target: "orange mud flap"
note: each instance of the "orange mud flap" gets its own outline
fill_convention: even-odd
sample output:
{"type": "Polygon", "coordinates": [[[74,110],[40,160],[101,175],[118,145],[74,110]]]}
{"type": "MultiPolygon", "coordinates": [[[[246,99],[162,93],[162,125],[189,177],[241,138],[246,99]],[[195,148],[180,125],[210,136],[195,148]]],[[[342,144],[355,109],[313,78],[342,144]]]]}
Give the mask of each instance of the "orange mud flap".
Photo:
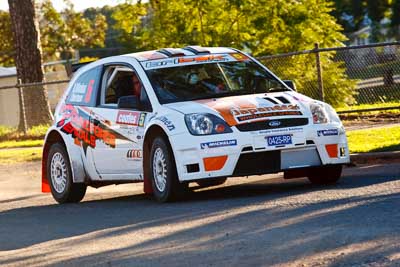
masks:
{"type": "Polygon", "coordinates": [[[47,179],[43,178],[42,179],[42,193],[49,193],[51,192],[49,184],[47,179]]]}
{"type": "Polygon", "coordinates": [[[50,193],[51,191],[50,186],[48,180],[46,176],[47,168],[47,163],[45,159],[47,159],[48,153],[48,148],[46,147],[44,147],[42,157],[42,176],[41,189],[42,193],[50,193]]]}
{"type": "Polygon", "coordinates": [[[153,193],[152,185],[151,181],[148,177],[147,175],[145,176],[144,177],[144,187],[143,189],[145,194],[152,195],[153,193]]]}

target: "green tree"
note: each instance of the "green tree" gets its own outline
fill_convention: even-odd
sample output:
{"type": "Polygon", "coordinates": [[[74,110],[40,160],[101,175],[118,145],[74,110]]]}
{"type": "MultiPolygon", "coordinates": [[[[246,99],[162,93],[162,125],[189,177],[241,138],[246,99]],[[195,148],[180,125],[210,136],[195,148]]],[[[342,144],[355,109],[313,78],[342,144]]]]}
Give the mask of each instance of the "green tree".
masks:
{"type": "MultiPolygon", "coordinates": [[[[130,38],[125,39],[127,47],[132,40],[134,50],[157,49],[163,47],[180,47],[193,44],[198,44],[204,46],[225,46],[238,48],[252,53],[256,56],[268,55],[314,48],[314,43],[318,42],[323,47],[340,46],[346,38],[339,32],[343,29],[330,14],[333,10],[332,2],[317,0],[291,1],[281,0],[207,0],[176,0],[172,1],[160,0],[150,0],[146,8],[146,15],[136,11],[144,5],[128,3],[121,5],[119,11],[114,14],[117,28],[130,38]],[[133,14],[136,19],[126,20],[126,14],[133,14]]],[[[334,53],[321,54],[325,72],[324,81],[327,87],[326,96],[328,101],[337,106],[352,102],[353,90],[355,83],[350,81],[346,75],[342,64],[334,61],[334,53]]],[[[283,77],[293,79],[299,84],[299,90],[308,93],[306,89],[312,84],[316,84],[315,63],[315,57],[297,57],[294,61],[280,62],[280,68],[276,70],[283,77]]]]}
{"type": "MultiPolygon", "coordinates": [[[[72,3],[66,0],[67,8],[60,13],[55,10],[50,0],[44,0],[38,4],[38,16],[43,59],[46,61],[62,58],[70,58],[73,51],[80,48],[104,47],[105,35],[107,28],[107,23],[105,17],[100,13],[85,19],[82,13],[75,12],[72,3]]],[[[0,11],[0,65],[9,66],[14,64],[13,56],[14,52],[9,12],[4,11],[0,11]]]]}
{"type": "Polygon", "coordinates": [[[14,60],[13,56],[14,52],[13,39],[13,35],[11,29],[11,24],[10,15],[8,12],[0,10],[0,65],[6,66],[10,66],[14,64],[14,60]]]}
{"type": "Polygon", "coordinates": [[[92,7],[87,9],[83,11],[83,17],[90,20],[90,21],[94,21],[98,15],[102,15],[105,17],[107,26],[107,30],[105,32],[105,38],[104,47],[106,47],[111,48],[121,46],[120,42],[118,41],[119,31],[115,29],[114,25],[115,27],[116,22],[112,16],[117,7],[107,5],[100,8],[96,8],[92,7]]]}
{"type": "Polygon", "coordinates": [[[142,20],[146,14],[146,6],[148,5],[143,4],[139,1],[135,4],[132,3],[132,1],[127,1],[126,3],[115,6],[111,17],[115,23],[112,27],[117,30],[119,42],[123,46],[130,51],[135,51],[147,46],[147,45],[143,43],[144,39],[139,37],[143,36],[142,28],[142,20]]]}
{"type": "MultiPolygon", "coordinates": [[[[8,0],[11,20],[11,27],[13,34],[14,47],[16,48],[15,58],[17,73],[17,78],[23,83],[28,83],[43,82],[44,78],[42,66],[41,48],[40,43],[39,32],[35,10],[35,0],[8,0]]],[[[36,86],[34,87],[24,88],[19,92],[20,100],[20,118],[19,129],[24,130],[33,126],[49,123],[52,118],[46,88],[42,86],[36,86]]]]}
{"type": "Polygon", "coordinates": [[[392,7],[391,23],[392,31],[393,34],[396,39],[396,40],[400,40],[400,0],[393,0],[392,7]]]}
{"type": "Polygon", "coordinates": [[[60,13],[55,10],[50,0],[45,0],[40,4],[41,16],[39,23],[41,31],[41,40],[43,48],[44,58],[71,58],[73,50],[85,47],[104,47],[105,32],[107,28],[105,17],[100,14],[97,15],[91,20],[84,18],[82,13],[74,11],[74,7],[70,1],[65,1],[67,4],[67,8],[60,13]]]}

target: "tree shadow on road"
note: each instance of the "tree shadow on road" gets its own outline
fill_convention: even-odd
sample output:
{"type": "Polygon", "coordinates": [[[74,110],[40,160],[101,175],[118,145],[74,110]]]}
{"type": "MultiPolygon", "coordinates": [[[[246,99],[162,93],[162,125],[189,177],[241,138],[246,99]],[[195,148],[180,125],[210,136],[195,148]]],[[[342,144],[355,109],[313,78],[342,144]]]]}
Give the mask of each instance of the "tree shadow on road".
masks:
{"type": "MultiPolygon", "coordinates": [[[[381,239],[395,239],[399,241],[398,229],[399,213],[393,213],[393,207],[398,207],[400,193],[391,193],[374,196],[352,196],[331,200],[292,204],[289,203],[274,205],[275,201],[291,198],[303,194],[328,194],[331,189],[348,189],[367,186],[397,180],[395,176],[377,178],[373,176],[363,178],[347,175],[338,185],[326,187],[312,186],[303,179],[278,183],[274,180],[252,182],[203,190],[189,195],[184,202],[165,204],[158,204],[144,194],[83,202],[78,204],[60,205],[52,205],[14,209],[0,213],[0,241],[0,252],[21,249],[27,249],[31,246],[50,241],[61,241],[58,245],[64,249],[109,237],[121,236],[155,227],[166,227],[196,220],[205,220],[199,225],[174,231],[165,235],[149,237],[144,242],[117,249],[111,247],[106,251],[72,259],[67,262],[61,260],[53,259],[56,264],[84,265],[89,263],[108,264],[110,260],[119,265],[187,265],[199,263],[221,265],[236,265],[285,264],[297,259],[311,256],[365,242],[381,239]],[[371,224],[376,226],[375,232],[369,232],[371,224]],[[221,219],[211,220],[220,215],[221,219]],[[94,235],[85,235],[100,231],[94,235]]],[[[6,258],[0,258],[0,264],[22,264],[24,260],[40,259],[47,256],[46,252],[38,251],[29,256],[22,256],[17,251],[6,258]]],[[[361,256],[367,259],[375,257],[375,250],[360,249],[352,254],[339,255],[336,261],[344,260],[358,262],[361,256]]],[[[397,248],[385,245],[380,251],[380,255],[390,255],[397,248]]]]}

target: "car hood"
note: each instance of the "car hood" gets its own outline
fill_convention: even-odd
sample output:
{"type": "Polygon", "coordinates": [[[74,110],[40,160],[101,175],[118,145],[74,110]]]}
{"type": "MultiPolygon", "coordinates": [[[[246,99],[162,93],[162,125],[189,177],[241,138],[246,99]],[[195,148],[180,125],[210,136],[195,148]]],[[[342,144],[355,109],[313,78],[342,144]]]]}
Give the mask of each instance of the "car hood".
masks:
{"type": "Polygon", "coordinates": [[[218,114],[223,117],[230,127],[239,124],[265,120],[278,117],[299,117],[310,116],[309,106],[309,102],[313,101],[312,99],[296,92],[281,92],[279,93],[274,93],[247,95],[224,97],[220,98],[181,102],[166,104],[165,106],[184,114],[197,113],[207,113],[218,114]]]}

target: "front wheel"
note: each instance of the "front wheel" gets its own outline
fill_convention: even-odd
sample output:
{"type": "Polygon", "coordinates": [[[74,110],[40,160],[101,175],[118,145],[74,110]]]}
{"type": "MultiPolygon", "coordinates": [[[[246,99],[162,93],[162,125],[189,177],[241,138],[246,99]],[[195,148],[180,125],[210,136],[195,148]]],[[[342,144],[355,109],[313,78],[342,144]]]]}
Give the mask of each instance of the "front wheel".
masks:
{"type": "Polygon", "coordinates": [[[73,183],[72,174],[70,163],[65,147],[61,143],[56,143],[51,146],[49,152],[47,162],[47,177],[48,177],[52,195],[57,202],[61,204],[71,202],[78,202],[82,200],[86,192],[87,185],[80,183],[73,183]]]}
{"type": "Polygon", "coordinates": [[[160,202],[167,202],[175,200],[183,194],[186,190],[187,184],[180,183],[177,176],[176,167],[171,149],[170,148],[164,139],[160,137],[156,137],[153,141],[150,156],[150,175],[152,183],[153,193],[156,200],[160,202]]]}
{"type": "Polygon", "coordinates": [[[311,169],[309,170],[308,179],[314,184],[323,185],[334,184],[341,178],[342,166],[343,165],[326,165],[328,166],[323,166],[316,168],[311,169]]]}

